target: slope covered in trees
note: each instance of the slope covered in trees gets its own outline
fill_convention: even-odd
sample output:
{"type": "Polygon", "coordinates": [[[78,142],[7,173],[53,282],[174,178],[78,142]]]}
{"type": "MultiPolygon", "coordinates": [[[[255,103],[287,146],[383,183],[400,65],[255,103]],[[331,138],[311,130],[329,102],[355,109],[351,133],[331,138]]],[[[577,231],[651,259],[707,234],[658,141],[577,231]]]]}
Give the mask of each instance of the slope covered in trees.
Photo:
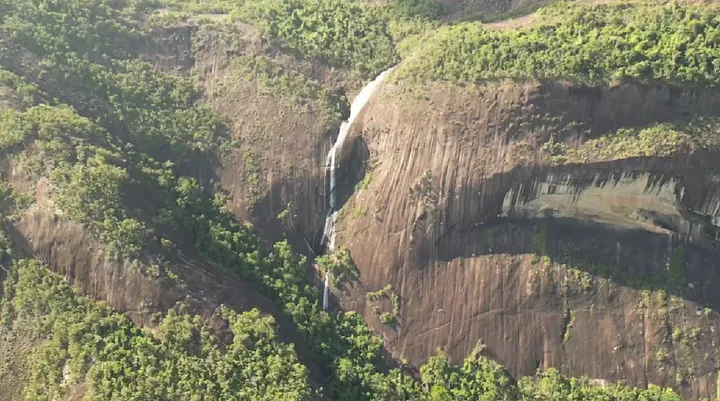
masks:
{"type": "MultiPolygon", "coordinates": [[[[156,71],[150,64],[141,61],[136,50],[150,36],[141,23],[155,7],[179,7],[192,12],[233,12],[232,16],[255,24],[280,47],[369,76],[400,61],[393,41],[435,24],[428,20],[438,12],[432,4],[379,7],[342,1],[245,2],[240,8],[227,1],[195,7],[182,2],[94,0],[0,0],[0,82],[22,95],[21,107],[0,110],[0,152],[28,180],[48,179],[53,186],[52,203],[64,216],[80,223],[118,259],[141,261],[145,251],[173,248],[173,242],[187,241],[201,260],[213,268],[252,283],[279,306],[297,328],[330,384],[321,392],[332,400],[598,400],[675,400],[674,393],[654,387],[644,390],[613,386],[599,390],[583,380],[565,378],[552,371],[518,384],[500,365],[474,352],[462,366],[453,366],[442,354],[422,368],[420,381],[398,368],[391,368],[385,358],[382,339],[374,335],[357,314],[322,310],[306,275],[307,259],[292,252],[287,242],[267,245],[229,211],[225,194],[209,176],[226,151],[235,145],[228,135],[228,122],[202,104],[193,81],[156,71]],[[149,211],[132,207],[136,193],[147,193],[153,204],[149,211]]],[[[2,319],[7,331],[19,336],[29,332],[43,340],[29,361],[30,371],[24,395],[27,400],[54,400],[79,379],[90,382],[87,399],[205,399],[300,400],[311,394],[304,367],[299,364],[291,348],[277,343],[271,320],[256,313],[239,314],[226,310],[223,314],[232,328],[233,342],[224,348],[214,342],[209,330],[197,318],[171,313],[162,319],[153,335],[132,326],[126,319],[77,294],[33,260],[16,260],[5,283],[2,319]]],[[[442,45],[457,61],[439,59],[451,72],[447,76],[430,69],[431,78],[476,79],[486,78],[473,67],[467,72],[457,72],[452,65],[476,65],[466,44],[459,48],[442,45]]],[[[658,78],[715,82],[717,66],[701,59],[696,70],[672,69],[658,71],[658,78]]],[[[706,41],[696,41],[710,58],[718,48],[711,33],[716,21],[701,14],[700,27],[709,29],[706,41]]],[[[617,18],[602,13],[585,20],[576,9],[570,15],[582,31],[591,21],[617,18]]],[[[588,79],[615,70],[623,51],[609,64],[588,69],[588,79]]],[[[471,48],[487,34],[463,26],[444,29],[448,32],[477,32],[468,36],[471,48]]],[[[547,66],[548,75],[576,76],[576,69],[547,66]]],[[[564,39],[547,32],[545,46],[564,39]]],[[[421,69],[409,60],[407,69],[422,78],[421,69]]],[[[668,8],[670,21],[687,21],[668,8]]],[[[659,52],[656,60],[665,61],[674,55],[659,52]]],[[[498,54],[496,60],[509,60],[509,55],[498,54]]],[[[497,71],[515,71],[500,64],[497,71]]],[[[546,70],[541,64],[530,75],[546,70]]],[[[491,48],[514,48],[509,43],[491,48]]],[[[526,61],[526,54],[511,56],[526,61]]]]}
{"type": "Polygon", "coordinates": [[[471,82],[487,79],[510,78],[563,78],[589,83],[617,80],[662,81],[681,84],[716,86],[720,83],[720,26],[717,6],[697,7],[675,4],[652,6],[641,4],[584,6],[561,2],[542,10],[535,16],[536,26],[527,29],[509,30],[485,30],[481,24],[465,23],[443,28],[432,36],[402,68],[409,77],[471,82]]]}
{"type": "Polygon", "coordinates": [[[87,400],[271,400],[306,400],[311,393],[305,367],[298,362],[291,346],[277,342],[273,317],[261,316],[257,310],[240,314],[227,309],[222,311],[230,330],[232,341],[221,348],[199,317],[171,311],[159,320],[153,334],[136,328],[128,319],[104,306],[76,294],[71,287],[34,260],[16,260],[4,285],[4,298],[2,304],[2,322],[4,334],[13,337],[28,337],[41,340],[30,359],[25,394],[27,400],[44,400],[61,399],[79,383],[85,383],[87,400]]]}

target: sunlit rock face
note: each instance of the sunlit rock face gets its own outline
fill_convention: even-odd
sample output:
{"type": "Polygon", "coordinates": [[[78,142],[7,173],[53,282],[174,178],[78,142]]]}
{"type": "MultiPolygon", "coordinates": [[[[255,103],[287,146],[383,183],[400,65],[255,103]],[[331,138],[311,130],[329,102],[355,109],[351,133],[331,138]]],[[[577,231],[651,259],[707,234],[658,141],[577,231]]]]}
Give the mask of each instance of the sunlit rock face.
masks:
{"type": "Polygon", "coordinates": [[[344,307],[359,311],[384,338],[392,354],[419,367],[438,347],[459,361],[481,340],[492,355],[518,376],[533,374],[539,368],[555,367],[570,375],[643,386],[652,383],[674,387],[689,399],[715,395],[717,350],[720,303],[720,260],[716,238],[719,179],[717,156],[699,153],[668,158],[644,157],[553,166],[540,149],[551,137],[572,147],[616,129],[709,114],[719,101],[714,94],[665,86],[622,85],[612,88],[591,88],[553,83],[514,83],[465,88],[430,86],[417,95],[391,78],[346,142],[345,166],[365,154],[364,164],[344,172],[339,181],[349,191],[338,225],[338,245],[348,247],[360,271],[360,282],[336,293],[344,307]],[[391,301],[369,301],[364,295],[390,284],[402,303],[395,324],[383,324],[379,314],[392,311],[391,301]]]}

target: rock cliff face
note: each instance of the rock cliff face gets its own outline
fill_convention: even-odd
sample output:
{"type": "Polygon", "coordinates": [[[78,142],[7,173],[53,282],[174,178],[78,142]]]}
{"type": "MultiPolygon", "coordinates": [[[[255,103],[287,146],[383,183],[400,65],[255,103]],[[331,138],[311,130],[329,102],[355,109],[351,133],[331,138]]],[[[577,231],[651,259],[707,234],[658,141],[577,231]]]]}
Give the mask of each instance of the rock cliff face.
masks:
{"type": "MultiPolygon", "coordinates": [[[[439,347],[459,361],[481,340],[491,354],[517,375],[533,374],[538,368],[556,367],[566,374],[641,385],[652,383],[676,387],[688,399],[716,395],[715,381],[720,355],[717,350],[720,299],[713,290],[719,279],[715,234],[718,209],[716,155],[598,161],[553,168],[539,149],[551,138],[573,146],[621,128],[711,114],[720,104],[720,95],[699,89],[629,83],[608,87],[590,87],[560,82],[489,83],[480,87],[418,86],[392,80],[357,120],[339,160],[341,218],[337,245],[348,247],[360,271],[360,282],[334,294],[342,307],[360,311],[377,332],[381,332],[392,355],[419,367],[439,347]],[[364,294],[389,285],[400,300],[399,313],[391,324],[381,323],[380,314],[394,310],[390,298],[369,302],[364,294]]],[[[295,249],[309,255],[321,251],[320,240],[328,205],[325,158],[338,129],[322,125],[320,112],[314,106],[299,108],[285,97],[265,91],[258,82],[237,77],[232,68],[233,57],[262,47],[248,27],[240,27],[244,33],[241,51],[199,31],[180,30],[173,40],[153,45],[156,66],[185,74],[192,70],[201,78],[208,104],[231,120],[238,146],[229,154],[218,173],[222,185],[231,195],[231,206],[238,217],[251,220],[267,240],[289,239],[295,249]]],[[[332,88],[348,88],[349,101],[360,85],[341,71],[332,71],[319,64],[307,64],[304,71],[332,88]]],[[[298,68],[297,60],[287,59],[288,65],[298,68]]]]}
{"type": "MultiPolygon", "coordinates": [[[[349,248],[360,271],[361,283],[338,294],[343,306],[362,312],[372,326],[383,334],[393,355],[418,366],[439,347],[459,361],[481,340],[490,353],[517,375],[533,374],[538,368],[555,367],[569,375],[644,385],[651,383],[673,386],[690,398],[714,396],[719,350],[720,299],[714,290],[720,281],[716,236],[719,199],[716,155],[695,155],[672,158],[640,158],[555,167],[548,165],[539,149],[551,135],[571,146],[619,128],[709,114],[720,100],[716,94],[661,85],[624,84],[613,88],[590,88],[558,83],[494,84],[479,88],[428,88],[426,93],[406,93],[401,82],[389,84],[367,111],[362,126],[356,127],[355,149],[369,149],[362,183],[344,206],[338,241],[349,248]],[[393,307],[388,302],[369,302],[364,295],[390,284],[401,303],[395,323],[383,325],[378,314],[393,307]]],[[[360,178],[357,171],[347,170],[348,190],[360,178]]],[[[360,155],[349,145],[346,166],[360,155]]]]}
{"type": "MultiPolygon", "coordinates": [[[[216,173],[219,182],[231,195],[231,208],[238,217],[254,223],[256,228],[269,242],[287,238],[295,250],[311,256],[318,251],[327,212],[324,178],[326,171],[325,159],[341,123],[327,124],[321,102],[298,102],[291,94],[269,89],[261,83],[258,77],[239,74],[232,63],[244,55],[271,55],[273,61],[288,71],[295,71],[339,94],[355,94],[361,83],[351,72],[341,69],[331,69],[319,63],[310,63],[267,49],[258,36],[257,30],[249,26],[234,24],[232,34],[241,38],[234,42],[212,31],[192,28],[190,36],[185,35],[187,28],[179,29],[172,39],[148,46],[154,63],[164,69],[184,73],[193,68],[200,81],[206,103],[231,121],[233,139],[237,145],[224,156],[221,167],[216,173]],[[186,52],[194,49],[194,58],[190,59],[190,67],[183,67],[186,52]],[[286,218],[278,219],[278,215],[287,209],[286,218]]],[[[158,39],[166,38],[167,34],[161,34],[158,39]]]]}
{"type": "MultiPolygon", "coordinates": [[[[391,80],[358,119],[340,156],[340,202],[343,206],[337,244],[349,248],[360,272],[360,281],[335,293],[340,306],[363,313],[368,323],[383,336],[392,355],[419,367],[439,347],[458,362],[481,340],[490,354],[519,376],[555,366],[565,374],[643,386],[652,383],[676,387],[686,398],[715,397],[720,355],[720,295],[716,292],[720,270],[716,237],[720,199],[717,155],[699,154],[670,158],[641,158],[592,162],[558,167],[549,164],[540,148],[551,138],[574,147],[591,138],[622,128],[709,114],[720,106],[720,95],[699,89],[628,83],[610,87],[588,87],[559,82],[488,83],[480,87],[425,86],[391,80]],[[388,298],[368,302],[366,294],[389,286],[388,298]],[[386,325],[379,317],[383,311],[392,316],[386,325]]],[[[199,76],[207,104],[230,119],[236,146],[225,155],[216,178],[231,195],[231,208],[239,218],[249,219],[269,241],[288,238],[295,250],[311,255],[321,250],[320,240],[328,205],[325,159],[338,129],[323,123],[321,112],[313,105],[302,107],[262,88],[258,81],[235,75],[232,59],[262,46],[250,27],[238,26],[242,46],[225,43],[194,28],[175,28],[158,36],[158,42],[147,44],[148,59],[164,71],[199,76]]],[[[97,299],[104,299],[142,326],[153,311],[166,309],[185,298],[207,318],[220,303],[229,303],[241,310],[254,306],[276,316],[285,339],[296,338],[272,305],[243,284],[194,268],[191,261],[179,257],[173,270],[185,287],[168,286],[163,277],[151,281],[129,266],[113,266],[80,228],[48,212],[36,209],[18,224],[16,235],[27,240],[25,248],[97,299]]],[[[287,64],[303,70],[323,84],[352,96],[360,85],[349,73],[288,58],[287,64]]],[[[14,102],[14,96],[1,96],[5,102],[14,102]]],[[[298,343],[300,357],[306,350],[298,343]]]]}

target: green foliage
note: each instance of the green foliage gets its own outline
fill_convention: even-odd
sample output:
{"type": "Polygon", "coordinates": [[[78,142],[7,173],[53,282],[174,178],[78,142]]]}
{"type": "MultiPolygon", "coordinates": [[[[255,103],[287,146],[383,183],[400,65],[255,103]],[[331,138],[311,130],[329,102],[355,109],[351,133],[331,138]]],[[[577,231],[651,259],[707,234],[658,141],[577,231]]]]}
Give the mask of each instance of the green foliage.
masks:
{"type": "Polygon", "coordinates": [[[529,377],[520,381],[519,386],[524,400],[549,401],[594,401],[598,400],[627,401],[680,401],[680,397],[671,390],[651,385],[645,390],[626,387],[622,385],[611,385],[603,388],[592,386],[587,379],[567,378],[561,375],[555,369],[551,369],[546,372],[538,374],[534,379],[529,377]]]}
{"type": "Polygon", "coordinates": [[[30,200],[23,196],[17,193],[3,181],[0,181],[0,262],[4,262],[7,256],[14,256],[15,250],[13,244],[5,229],[5,225],[11,220],[19,216],[30,204],[30,200]]]}
{"type": "MultiPolygon", "coordinates": [[[[261,291],[283,307],[284,312],[289,315],[303,337],[319,366],[323,367],[330,380],[328,394],[332,399],[371,400],[404,399],[399,397],[414,388],[396,387],[398,382],[406,383],[407,379],[398,379],[398,373],[382,374],[378,368],[383,366],[383,341],[372,334],[359,315],[355,313],[329,313],[321,309],[315,292],[307,283],[305,269],[305,259],[292,253],[286,242],[277,243],[273,248],[266,248],[260,239],[238,224],[221,197],[213,197],[193,179],[182,177],[173,190],[173,203],[169,212],[178,228],[192,235],[201,257],[218,268],[234,274],[257,285],[261,291]]],[[[327,257],[328,268],[335,269],[336,278],[344,279],[348,274],[349,253],[341,252],[337,255],[327,257]]]]}
{"type": "MultiPolygon", "coordinates": [[[[55,187],[54,200],[65,215],[84,224],[113,250],[131,257],[139,254],[148,238],[144,221],[127,205],[134,189],[147,189],[157,199],[158,215],[146,220],[171,232],[181,232],[192,240],[197,257],[206,265],[249,282],[274,301],[295,325],[314,360],[328,379],[327,398],[354,401],[454,399],[517,399],[518,389],[498,364],[474,354],[460,368],[435,359],[424,371],[429,391],[423,391],[419,382],[385,365],[383,340],[373,334],[358,314],[321,310],[316,290],[307,283],[305,258],[292,253],[286,241],[268,247],[247,225],[239,224],[227,206],[227,197],[202,175],[220,149],[227,151],[228,124],[206,107],[198,105],[199,96],[191,81],[161,73],[138,59],[134,45],[147,39],[137,14],[154,4],[129,0],[0,0],[0,30],[8,33],[8,47],[0,47],[0,65],[14,75],[3,75],[3,82],[18,86],[16,76],[36,86],[58,102],[0,115],[0,152],[34,157],[38,174],[49,174],[55,187]],[[24,46],[41,59],[44,77],[18,65],[12,46],[24,46]]],[[[160,325],[157,339],[131,325],[126,319],[80,296],[33,262],[23,261],[6,282],[2,318],[15,329],[40,334],[48,342],[36,352],[28,391],[30,400],[62,399],[62,392],[84,377],[90,386],[89,399],[194,399],[308,399],[305,368],[298,365],[291,348],[277,343],[271,321],[254,313],[239,315],[224,311],[233,335],[233,344],[225,348],[217,346],[197,318],[170,313],[160,325]]],[[[327,0],[199,1],[169,3],[192,12],[228,12],[257,23],[273,41],[308,58],[319,58],[372,75],[396,63],[387,10],[357,2],[327,0]]],[[[240,66],[262,75],[262,84],[273,90],[290,92],[302,101],[323,95],[317,82],[279,68],[261,58],[240,66]]],[[[320,260],[340,282],[355,274],[349,253],[343,249],[320,260]]],[[[433,24],[419,17],[394,23],[393,39],[417,35],[433,24]]],[[[414,189],[420,201],[432,203],[437,195],[429,171],[414,189]]],[[[423,16],[433,12],[433,2],[411,1],[397,4],[423,16]]],[[[399,315],[400,299],[391,293],[392,310],[386,318],[399,315]]],[[[249,170],[259,182],[257,160],[248,157],[249,170]]]]}
{"type": "Polygon", "coordinates": [[[519,392],[511,375],[500,364],[481,355],[482,347],[478,346],[465,360],[462,366],[455,366],[450,363],[447,356],[441,353],[429,359],[428,363],[421,368],[422,379],[424,386],[430,389],[428,401],[507,401],[520,399],[519,392]]]}
{"type": "Polygon", "coordinates": [[[124,58],[128,53],[130,47],[137,38],[135,27],[139,12],[147,8],[150,2],[141,0],[77,0],[62,2],[54,2],[50,0],[1,0],[0,9],[9,9],[2,21],[8,32],[12,32],[13,38],[33,51],[51,55],[48,62],[79,61],[70,53],[76,52],[84,57],[100,62],[107,62],[114,58],[124,58]]]}
{"type": "MultiPolygon", "coordinates": [[[[196,104],[199,96],[190,81],[157,72],[147,63],[131,58],[133,45],[144,37],[144,31],[137,29],[138,11],[149,7],[139,1],[76,0],[55,4],[52,9],[39,7],[29,0],[17,1],[16,10],[7,17],[0,28],[13,32],[12,41],[30,49],[43,59],[43,63],[62,79],[63,90],[48,94],[72,105],[79,113],[138,148],[155,157],[183,162],[199,154],[214,153],[227,136],[227,123],[208,108],[196,104]],[[80,90],[90,98],[84,101],[72,94],[80,90]]],[[[12,55],[3,56],[0,51],[0,63],[16,69],[11,71],[19,76],[30,72],[16,68],[12,55]]],[[[34,76],[26,76],[27,81],[39,80],[34,76]]]]}
{"type": "Polygon", "coordinates": [[[440,21],[417,17],[413,18],[397,17],[391,17],[387,29],[388,33],[396,44],[396,51],[403,60],[412,55],[414,50],[425,42],[440,25],[440,21]]]}
{"type": "Polygon", "coordinates": [[[397,63],[398,59],[394,52],[390,38],[386,32],[387,20],[380,9],[360,2],[329,0],[246,0],[235,16],[259,25],[270,38],[283,46],[297,51],[305,57],[322,59],[333,65],[350,67],[367,76],[373,76],[397,63]]]}
{"type": "Polygon", "coordinates": [[[88,298],[76,295],[72,288],[35,261],[23,260],[17,262],[5,284],[5,297],[2,303],[3,323],[18,335],[35,336],[46,341],[35,352],[29,367],[30,378],[26,390],[26,400],[46,401],[61,398],[75,383],[84,380],[88,385],[87,400],[260,400],[305,401],[310,394],[306,368],[299,364],[292,346],[278,342],[274,319],[255,310],[241,314],[222,308],[222,318],[227,321],[232,341],[221,348],[200,318],[170,310],[157,327],[155,337],[135,327],[127,318],[88,298]]]}
{"type": "Polygon", "coordinates": [[[543,145],[542,150],[553,164],[560,165],[571,163],[584,163],[646,156],[667,157],[693,153],[699,150],[708,150],[715,151],[720,149],[720,121],[715,118],[698,118],[690,122],[674,124],[667,123],[657,124],[642,128],[624,128],[612,133],[586,141],[576,149],[570,148],[563,143],[548,142],[543,145]]]}
{"type": "Polygon", "coordinates": [[[18,193],[8,186],[4,181],[0,181],[0,220],[4,221],[7,220],[15,219],[21,216],[23,211],[33,202],[28,197],[18,193]]]}
{"type": "Polygon", "coordinates": [[[154,28],[167,28],[175,26],[187,24],[191,20],[192,15],[186,12],[182,11],[177,11],[173,10],[160,13],[155,13],[151,15],[148,19],[148,23],[154,28]]]}
{"type": "MultiPolygon", "coordinates": [[[[400,314],[400,297],[393,290],[392,286],[388,283],[384,288],[377,291],[367,293],[366,296],[369,301],[376,302],[385,299],[389,299],[391,303],[392,312],[382,312],[380,315],[380,319],[383,324],[395,324],[400,314]]],[[[377,306],[373,304],[373,308],[377,313],[379,310],[377,306]]]]}
{"type": "Polygon", "coordinates": [[[357,280],[359,272],[352,259],[348,249],[340,247],[329,254],[323,255],[316,259],[316,263],[323,272],[329,271],[334,286],[340,286],[346,283],[357,280]]]}
{"type": "Polygon", "coordinates": [[[285,69],[273,59],[267,56],[261,55],[255,56],[240,56],[233,59],[232,62],[233,71],[242,77],[253,79],[257,79],[262,86],[272,93],[278,93],[292,96],[299,103],[306,103],[315,99],[319,99],[325,96],[326,91],[322,84],[309,78],[304,75],[294,71],[285,69]]]}
{"type": "Polygon", "coordinates": [[[98,82],[91,89],[100,96],[107,96],[113,109],[110,114],[98,110],[97,114],[105,128],[112,131],[125,133],[127,141],[142,151],[159,159],[171,159],[177,163],[193,160],[197,155],[214,153],[227,138],[228,132],[227,122],[209,109],[196,103],[199,95],[190,82],[157,72],[149,64],[136,60],[113,63],[113,70],[104,72],[98,76],[98,82]]]}
{"type": "Polygon", "coordinates": [[[660,80],[677,83],[690,83],[716,87],[720,82],[720,21],[714,8],[675,4],[657,6],[643,4],[579,5],[562,2],[540,11],[538,25],[529,29],[497,31],[487,31],[478,23],[462,23],[440,29],[425,46],[421,46],[400,68],[404,75],[417,78],[472,82],[486,79],[509,78],[566,78],[586,82],[631,78],[643,81],[660,80]]]}
{"type": "Polygon", "coordinates": [[[49,173],[55,187],[54,200],[63,212],[73,219],[85,225],[107,245],[111,255],[138,256],[145,240],[145,228],[143,224],[126,216],[120,201],[122,188],[129,178],[127,171],[116,164],[121,162],[119,154],[86,143],[90,142],[103,143],[106,134],[89,120],[80,116],[71,107],[39,105],[22,112],[8,110],[0,121],[0,130],[3,140],[0,148],[10,153],[34,144],[33,152],[38,156],[37,163],[33,168],[38,174],[49,173]]]}
{"type": "Polygon", "coordinates": [[[369,171],[364,174],[363,178],[356,186],[356,191],[365,190],[368,188],[372,180],[373,176],[373,175],[372,171],[369,171]]]}
{"type": "Polygon", "coordinates": [[[134,219],[127,217],[120,202],[121,189],[128,179],[127,171],[120,167],[112,165],[103,153],[99,152],[87,159],[84,163],[80,162],[71,167],[65,164],[53,171],[52,178],[57,187],[56,194],[54,198],[61,210],[71,218],[85,225],[107,245],[111,255],[120,254],[127,257],[137,257],[142,249],[144,244],[146,235],[144,224],[134,219]]]}
{"type": "MultiPolygon", "coordinates": [[[[137,1],[78,0],[54,4],[51,12],[28,1],[17,1],[0,28],[15,32],[11,40],[32,50],[41,57],[53,76],[62,77],[63,90],[50,93],[72,106],[36,106],[24,112],[6,111],[0,120],[0,150],[13,153],[23,150],[18,159],[38,174],[50,173],[56,188],[55,201],[68,216],[88,226],[97,237],[108,245],[111,253],[135,258],[146,242],[145,224],[129,216],[122,202],[121,196],[136,168],[165,189],[174,175],[173,167],[195,168],[198,157],[214,154],[227,138],[227,123],[208,108],[196,104],[199,96],[190,81],[157,72],[147,63],[130,59],[130,45],[139,39],[136,23],[137,11],[148,6],[137,1]],[[170,164],[157,163],[154,158],[174,161],[170,164]]],[[[39,79],[27,70],[16,70],[12,73],[31,81],[39,79]]],[[[18,67],[0,52],[0,62],[9,69],[18,67]]]]}
{"type": "Polygon", "coordinates": [[[574,325],[575,319],[575,311],[566,305],[564,313],[564,325],[563,344],[569,340],[571,334],[571,330],[574,325]]]}
{"type": "Polygon", "coordinates": [[[667,271],[665,275],[667,279],[667,288],[678,293],[682,293],[687,286],[687,279],[685,273],[685,248],[682,246],[676,246],[668,256],[666,266],[667,271]]]}
{"type": "Polygon", "coordinates": [[[388,296],[392,293],[392,285],[388,284],[385,287],[379,290],[375,291],[367,292],[366,296],[368,300],[372,301],[376,301],[388,296]]]}
{"type": "Polygon", "coordinates": [[[419,17],[417,18],[435,19],[441,17],[443,14],[443,4],[435,0],[394,0],[390,2],[390,6],[393,11],[404,17],[412,18],[419,17]]]}
{"type": "Polygon", "coordinates": [[[384,312],[380,314],[380,319],[383,324],[391,324],[395,322],[395,320],[393,316],[390,312],[384,312]]]}
{"type": "Polygon", "coordinates": [[[566,278],[572,279],[573,288],[588,290],[593,286],[591,276],[609,279],[641,290],[641,305],[648,306],[647,298],[652,291],[665,297],[667,291],[676,295],[690,295],[689,279],[686,274],[686,248],[688,244],[672,241],[668,244],[659,247],[666,250],[657,254],[660,258],[657,264],[651,263],[643,267],[650,269],[651,273],[645,272],[639,273],[626,265],[617,265],[617,249],[603,242],[603,236],[597,234],[585,236],[567,234],[560,225],[543,224],[539,227],[536,227],[531,248],[534,256],[530,261],[535,263],[565,265],[568,274],[566,278]]]}
{"type": "Polygon", "coordinates": [[[31,135],[31,128],[22,117],[22,113],[11,109],[5,109],[0,115],[0,150],[5,151],[18,147],[31,135]]]}
{"type": "Polygon", "coordinates": [[[534,255],[537,255],[538,259],[546,253],[547,245],[547,231],[548,231],[546,226],[542,226],[537,229],[533,236],[532,245],[532,251],[534,255]]]}
{"type": "Polygon", "coordinates": [[[261,192],[260,167],[258,163],[258,157],[255,152],[248,150],[243,153],[243,161],[245,176],[245,181],[247,186],[248,196],[248,200],[253,204],[258,201],[261,192]]]}
{"type": "Polygon", "coordinates": [[[0,83],[7,85],[16,91],[20,95],[21,95],[26,106],[34,104],[41,94],[36,86],[27,82],[21,77],[13,73],[0,68],[0,83]]]}
{"type": "Polygon", "coordinates": [[[77,115],[72,108],[65,106],[53,107],[45,105],[38,105],[23,112],[7,110],[0,118],[0,150],[11,154],[23,150],[18,161],[22,163],[26,169],[39,175],[52,170],[62,161],[77,157],[75,150],[86,142],[92,140],[102,140],[102,131],[97,129],[89,120],[77,115]]]}
{"type": "Polygon", "coordinates": [[[54,154],[47,154],[46,157],[61,159],[69,157],[70,153],[70,147],[78,145],[89,140],[101,138],[102,132],[89,120],[78,115],[72,108],[63,105],[56,107],[45,105],[37,105],[24,112],[8,110],[0,121],[0,130],[3,139],[0,147],[3,151],[12,152],[22,145],[26,146],[33,142],[37,145],[39,141],[45,145],[49,142],[56,142],[54,154]]]}

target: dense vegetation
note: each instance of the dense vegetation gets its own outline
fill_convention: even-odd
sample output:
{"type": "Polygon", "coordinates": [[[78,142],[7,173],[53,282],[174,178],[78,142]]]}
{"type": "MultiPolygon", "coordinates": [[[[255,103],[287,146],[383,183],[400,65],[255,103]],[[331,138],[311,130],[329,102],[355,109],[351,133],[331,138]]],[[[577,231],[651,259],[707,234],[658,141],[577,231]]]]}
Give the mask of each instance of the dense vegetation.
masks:
{"type": "Polygon", "coordinates": [[[137,328],[125,317],[85,297],[78,296],[68,284],[53,275],[43,266],[32,260],[18,260],[4,284],[4,298],[2,302],[2,331],[7,330],[11,336],[23,336],[38,339],[39,344],[32,357],[26,391],[26,400],[45,401],[62,399],[78,382],[86,382],[86,400],[262,400],[305,401],[310,394],[306,368],[299,363],[292,346],[278,342],[273,317],[260,315],[257,310],[239,314],[227,309],[221,311],[232,335],[231,342],[221,348],[199,317],[171,311],[161,319],[153,334],[137,328]]]}
{"type": "Polygon", "coordinates": [[[435,0],[395,0],[384,6],[375,6],[365,2],[326,0],[250,0],[239,2],[219,0],[205,2],[168,0],[163,5],[182,13],[174,16],[168,15],[162,17],[170,20],[174,18],[187,19],[190,12],[213,12],[229,14],[231,19],[248,22],[261,29],[266,39],[273,44],[306,59],[319,60],[332,66],[345,67],[358,72],[365,77],[372,77],[400,62],[394,46],[396,42],[435,26],[430,22],[440,17],[443,12],[442,5],[435,0]]]}
{"type": "MultiPolygon", "coordinates": [[[[158,72],[133,53],[148,37],[137,22],[139,14],[162,2],[122,0],[0,0],[0,81],[22,95],[24,107],[0,113],[0,149],[31,181],[45,176],[53,185],[52,202],[68,217],[83,225],[121,259],[138,260],[143,251],[189,238],[194,252],[205,264],[254,284],[290,317],[329,383],[326,395],[335,400],[475,400],[479,399],[588,400],[676,400],[675,394],[654,388],[644,391],[622,387],[596,389],[581,381],[569,380],[552,372],[518,385],[502,367],[474,352],[462,366],[454,366],[441,354],[422,369],[422,383],[386,365],[382,339],[373,335],[358,314],[321,311],[315,290],[306,281],[307,260],[293,253],[285,241],[268,247],[229,211],[226,198],[210,178],[217,154],[234,145],[227,139],[227,122],[197,102],[199,95],[190,81],[158,72]],[[133,207],[137,192],[154,201],[149,209],[139,211],[133,207]]],[[[91,399],[304,399],[309,393],[305,370],[298,363],[290,347],[278,344],[270,319],[253,312],[240,315],[225,311],[235,338],[229,348],[218,347],[198,318],[170,313],[163,320],[155,337],[132,326],[126,319],[74,293],[34,261],[17,261],[4,290],[3,322],[18,335],[27,329],[47,340],[35,356],[26,398],[33,400],[54,399],[83,377],[91,383],[91,399]]],[[[230,2],[167,2],[193,12],[229,12],[259,25],[276,43],[312,58],[318,58],[371,75],[398,62],[388,31],[390,15],[433,17],[440,11],[430,3],[406,1],[389,11],[358,3],[322,0],[294,1],[246,1],[239,9],[230,2]]],[[[299,82],[260,59],[241,65],[264,73],[268,86],[299,82]]],[[[343,252],[320,260],[340,278],[351,275],[349,255],[343,252]]],[[[303,81],[309,98],[325,93],[315,83],[303,81]]],[[[468,68],[475,60],[461,61],[468,68]]]]}
{"type": "Polygon", "coordinates": [[[427,44],[420,46],[401,68],[405,76],[422,79],[433,79],[473,82],[486,79],[511,78],[566,78],[586,82],[631,79],[646,81],[655,80],[711,86],[720,85],[720,19],[716,8],[674,4],[653,7],[641,4],[583,6],[562,2],[542,10],[536,17],[537,25],[531,28],[518,30],[490,31],[475,23],[465,23],[442,28],[430,36],[427,44]]]}
{"type": "Polygon", "coordinates": [[[398,62],[390,38],[386,31],[386,21],[376,8],[357,2],[326,0],[249,0],[238,12],[242,18],[256,23],[280,44],[296,50],[309,57],[317,57],[335,65],[341,65],[356,69],[365,74],[374,75],[398,62]]]}

